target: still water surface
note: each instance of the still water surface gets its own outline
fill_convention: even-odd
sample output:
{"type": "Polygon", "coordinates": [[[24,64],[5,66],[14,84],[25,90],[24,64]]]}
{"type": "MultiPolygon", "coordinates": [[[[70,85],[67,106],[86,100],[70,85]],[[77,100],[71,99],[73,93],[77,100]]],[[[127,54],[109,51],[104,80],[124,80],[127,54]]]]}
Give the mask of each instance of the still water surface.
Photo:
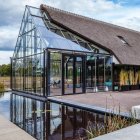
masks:
{"type": "Polygon", "coordinates": [[[39,140],[80,140],[80,139],[84,140],[88,139],[87,130],[95,128],[98,125],[104,126],[104,115],[93,112],[88,112],[88,111],[73,107],[48,101],[44,102],[24,97],[20,96],[17,95],[9,92],[10,93],[6,93],[0,97],[0,114],[1,114],[24,130],[28,133],[34,137],[39,140]]]}
{"type": "Polygon", "coordinates": [[[1,115],[8,119],[9,121],[10,119],[10,96],[11,92],[6,92],[4,93],[0,93],[0,115],[1,115]]]}

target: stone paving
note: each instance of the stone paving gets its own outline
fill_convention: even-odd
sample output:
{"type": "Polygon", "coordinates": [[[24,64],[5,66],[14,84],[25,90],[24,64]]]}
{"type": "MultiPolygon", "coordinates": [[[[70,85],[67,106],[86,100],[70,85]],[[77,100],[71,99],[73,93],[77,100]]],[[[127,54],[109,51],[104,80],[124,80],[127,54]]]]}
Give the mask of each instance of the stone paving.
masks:
{"type": "Polygon", "coordinates": [[[140,92],[138,89],[137,91],[133,91],[117,92],[107,92],[89,93],[84,94],[70,95],[60,96],[56,96],[53,98],[64,100],[69,102],[69,101],[74,103],[85,104],[87,105],[99,107],[109,109],[116,111],[124,112],[129,113],[130,113],[132,106],[140,105],[140,92]]]}
{"type": "Polygon", "coordinates": [[[109,133],[105,135],[100,136],[93,139],[91,140],[140,140],[140,124],[138,124],[125,128],[122,129],[114,132],[109,133]]]}
{"type": "Polygon", "coordinates": [[[35,140],[35,139],[23,130],[21,129],[17,126],[12,123],[1,116],[0,117],[0,140],[35,140]]]}

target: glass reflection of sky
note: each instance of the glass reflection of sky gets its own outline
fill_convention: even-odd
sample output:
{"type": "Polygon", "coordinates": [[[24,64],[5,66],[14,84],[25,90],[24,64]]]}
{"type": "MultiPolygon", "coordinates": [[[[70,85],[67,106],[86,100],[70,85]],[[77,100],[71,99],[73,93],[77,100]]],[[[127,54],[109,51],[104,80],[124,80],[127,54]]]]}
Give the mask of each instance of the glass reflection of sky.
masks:
{"type": "Polygon", "coordinates": [[[78,51],[91,52],[87,49],[86,49],[79,45],[69,40],[54,33],[48,30],[45,25],[42,19],[43,18],[40,18],[32,16],[35,26],[36,26],[41,38],[45,40],[44,41],[46,44],[47,48],[63,49],[66,50],[78,51]]]}

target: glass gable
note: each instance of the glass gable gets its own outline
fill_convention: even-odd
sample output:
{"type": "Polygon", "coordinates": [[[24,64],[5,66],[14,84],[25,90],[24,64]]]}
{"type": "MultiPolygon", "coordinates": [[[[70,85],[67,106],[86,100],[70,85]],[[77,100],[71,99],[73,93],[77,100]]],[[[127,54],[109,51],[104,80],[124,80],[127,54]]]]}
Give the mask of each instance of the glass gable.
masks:
{"type": "Polygon", "coordinates": [[[35,25],[36,25],[37,29],[40,34],[40,37],[45,41],[47,49],[48,48],[60,49],[65,50],[78,51],[82,52],[80,51],[88,52],[92,52],[88,50],[89,49],[84,48],[77,44],[69,40],[54,33],[48,30],[44,24],[42,19],[41,18],[33,17],[35,25]]]}

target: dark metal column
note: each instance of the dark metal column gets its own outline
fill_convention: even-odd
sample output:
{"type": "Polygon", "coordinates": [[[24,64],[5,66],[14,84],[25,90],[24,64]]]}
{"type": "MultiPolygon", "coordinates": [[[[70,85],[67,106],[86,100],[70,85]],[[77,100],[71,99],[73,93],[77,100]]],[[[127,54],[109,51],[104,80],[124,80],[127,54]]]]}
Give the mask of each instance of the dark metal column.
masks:
{"type": "Polygon", "coordinates": [[[36,114],[37,109],[36,100],[32,100],[32,111],[35,113],[31,114],[34,116],[32,116],[34,125],[34,136],[36,139],[37,135],[37,112],[36,114]]]}
{"type": "Polygon", "coordinates": [[[114,69],[115,63],[112,63],[112,73],[111,71],[112,75],[111,73],[112,81],[112,91],[114,91],[114,69]]]}
{"type": "Polygon", "coordinates": [[[65,140],[65,117],[66,119],[65,114],[65,106],[62,105],[62,113],[61,111],[62,115],[62,124],[61,129],[62,127],[62,133],[61,131],[62,135],[62,140],[65,140]]]}
{"type": "Polygon", "coordinates": [[[46,74],[46,94],[44,95],[49,96],[50,94],[50,53],[48,49],[46,49],[46,70],[45,68],[46,74]]]}
{"type": "Polygon", "coordinates": [[[24,43],[23,50],[23,91],[27,90],[26,89],[26,69],[25,71],[26,67],[26,35],[23,35],[23,45],[24,43]]]}
{"type": "Polygon", "coordinates": [[[42,113],[43,127],[43,140],[47,139],[46,134],[46,112],[45,114],[46,110],[46,102],[43,102],[42,109],[42,111],[45,113],[42,113]]]}
{"type": "MultiPolygon", "coordinates": [[[[37,81],[36,74],[37,68],[37,64],[36,59],[37,61],[37,55],[34,55],[34,57],[35,61],[33,65],[32,63],[33,67],[33,89],[35,94],[37,91],[37,86],[36,85],[37,81]]],[[[38,30],[34,29],[34,54],[37,54],[37,31],[38,30]]],[[[40,53],[40,55],[41,55],[41,54],[40,53]]],[[[33,58],[32,57],[32,59],[33,59],[33,58]]]]}
{"type": "Polygon", "coordinates": [[[50,112],[51,114],[50,110],[51,110],[50,106],[50,102],[47,102],[46,105],[46,119],[45,123],[46,127],[46,140],[49,140],[50,134],[51,120],[51,116],[50,112]]]}
{"type": "Polygon", "coordinates": [[[14,107],[13,111],[14,109],[14,115],[13,122],[16,123],[17,118],[16,120],[17,116],[16,114],[17,110],[17,105],[16,107],[17,102],[16,95],[12,95],[15,97],[13,97],[14,99],[13,100],[14,104],[13,109],[14,107]]]}
{"type": "Polygon", "coordinates": [[[62,89],[62,95],[64,95],[65,90],[64,87],[65,89],[64,80],[65,75],[64,77],[65,73],[65,69],[64,64],[65,60],[64,59],[64,55],[62,53],[61,62],[61,66],[62,72],[61,76],[62,86],[61,85],[62,89]]]}
{"type": "Polygon", "coordinates": [[[77,93],[76,92],[76,55],[75,55],[71,58],[73,58],[73,94],[77,93]]]}
{"type": "Polygon", "coordinates": [[[77,112],[75,108],[73,108],[73,137],[74,139],[76,135],[77,123],[77,112]]]}
{"type": "Polygon", "coordinates": [[[26,130],[26,99],[27,98],[23,97],[23,129],[26,130]]]}
{"type": "Polygon", "coordinates": [[[46,50],[44,50],[43,53],[43,76],[42,74],[43,78],[42,82],[43,90],[43,96],[46,96],[46,60],[45,62],[46,58],[46,50]]]}
{"type": "Polygon", "coordinates": [[[82,90],[83,93],[86,93],[86,56],[83,56],[82,61],[82,81],[83,85],[82,90]]]}
{"type": "Polygon", "coordinates": [[[10,97],[10,119],[12,123],[13,121],[13,94],[11,94],[10,97]]]}
{"type": "Polygon", "coordinates": [[[96,64],[96,86],[98,86],[99,82],[99,57],[97,55],[96,64]]]}

